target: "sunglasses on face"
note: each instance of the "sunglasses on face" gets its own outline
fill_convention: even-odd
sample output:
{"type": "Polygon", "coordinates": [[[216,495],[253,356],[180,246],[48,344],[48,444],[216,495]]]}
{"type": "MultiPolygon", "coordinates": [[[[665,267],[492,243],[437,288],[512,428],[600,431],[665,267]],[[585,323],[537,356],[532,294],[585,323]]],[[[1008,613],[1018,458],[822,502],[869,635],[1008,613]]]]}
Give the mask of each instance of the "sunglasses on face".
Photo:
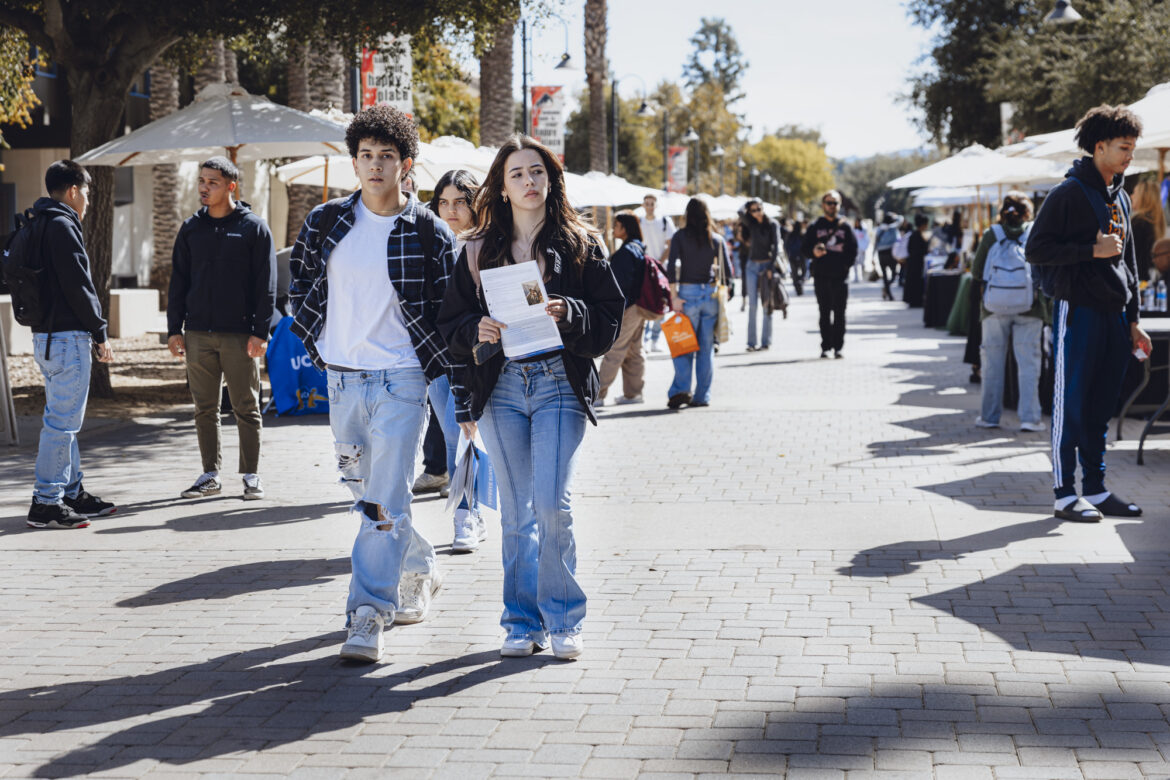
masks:
{"type": "Polygon", "coordinates": [[[831,200],[823,201],[823,205],[827,206],[831,206],[835,207],[839,205],[839,201],[831,200]]]}
{"type": "Polygon", "coordinates": [[[761,212],[761,209],[757,208],[752,208],[748,210],[750,214],[756,214],[761,212]]]}

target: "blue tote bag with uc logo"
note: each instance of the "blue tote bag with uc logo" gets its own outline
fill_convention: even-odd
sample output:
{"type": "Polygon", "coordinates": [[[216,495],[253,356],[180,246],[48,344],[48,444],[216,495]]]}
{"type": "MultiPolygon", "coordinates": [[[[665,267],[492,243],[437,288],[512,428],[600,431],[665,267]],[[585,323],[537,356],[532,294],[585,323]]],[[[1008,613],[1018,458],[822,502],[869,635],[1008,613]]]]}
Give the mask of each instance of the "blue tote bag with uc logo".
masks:
{"type": "Polygon", "coordinates": [[[314,366],[301,340],[289,330],[293,318],[289,315],[281,320],[269,341],[266,354],[268,372],[271,385],[272,403],[278,415],[300,415],[329,413],[328,392],[326,374],[314,366]]]}

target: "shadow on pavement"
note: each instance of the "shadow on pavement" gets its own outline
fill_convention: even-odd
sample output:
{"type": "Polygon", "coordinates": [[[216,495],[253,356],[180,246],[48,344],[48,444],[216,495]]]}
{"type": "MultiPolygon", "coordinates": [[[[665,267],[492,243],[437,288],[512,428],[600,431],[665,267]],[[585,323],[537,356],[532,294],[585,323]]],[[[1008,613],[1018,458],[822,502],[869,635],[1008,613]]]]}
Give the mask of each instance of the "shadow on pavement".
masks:
{"type": "MultiPolygon", "coordinates": [[[[348,501],[338,501],[304,505],[277,505],[255,506],[256,502],[243,502],[236,496],[221,496],[216,498],[200,500],[200,505],[208,505],[213,510],[205,513],[172,518],[159,525],[145,522],[139,525],[115,527],[94,527],[94,532],[100,534],[125,534],[164,529],[180,532],[228,531],[241,529],[279,526],[316,520],[345,511],[353,503],[348,501]],[[240,508],[215,510],[219,507],[236,505],[240,508]]],[[[131,504],[126,507],[129,512],[139,509],[149,508],[138,504],[131,504]]]]}
{"type": "Polygon", "coordinates": [[[971,554],[1003,549],[1012,543],[1039,538],[1060,536],[1057,530],[1064,522],[1054,517],[1049,517],[1041,520],[1016,524],[949,540],[918,540],[901,542],[864,550],[855,554],[850,566],[839,568],[838,573],[846,576],[864,578],[891,578],[915,573],[925,561],[957,561],[971,554]]]}
{"type": "MultiPolygon", "coordinates": [[[[934,484],[916,485],[918,489],[927,491],[959,501],[978,509],[1005,512],[1015,512],[1033,515],[1051,512],[1050,498],[1052,487],[1052,472],[992,471],[969,478],[934,484]],[[1026,500],[1023,495],[1034,497],[1026,500]],[[1032,504],[1023,503],[1031,499],[1032,504]]],[[[991,456],[986,461],[1003,465],[1007,459],[991,456]]]]}
{"type": "Polygon", "coordinates": [[[0,727],[0,736],[39,736],[62,730],[87,729],[127,719],[150,719],[106,735],[94,744],[55,757],[33,771],[36,777],[76,776],[99,770],[109,771],[145,758],[178,765],[240,751],[260,751],[354,725],[379,714],[406,711],[420,701],[445,697],[475,686],[558,662],[546,653],[518,659],[501,659],[495,649],[388,673],[385,665],[353,665],[316,652],[328,647],[331,654],[344,637],[340,631],[279,645],[220,656],[201,663],[105,680],[64,683],[0,692],[0,711],[8,722],[0,727]],[[174,708],[189,711],[167,717],[154,717],[174,708]],[[313,656],[289,660],[305,653],[313,656]],[[202,712],[189,712],[202,704],[202,712]]]}
{"type": "Polygon", "coordinates": [[[136,608],[172,604],[200,600],[226,599],[243,594],[319,585],[336,577],[350,574],[350,557],[335,558],[276,560],[233,565],[162,584],[141,595],[117,602],[116,606],[124,608],[136,608]]]}

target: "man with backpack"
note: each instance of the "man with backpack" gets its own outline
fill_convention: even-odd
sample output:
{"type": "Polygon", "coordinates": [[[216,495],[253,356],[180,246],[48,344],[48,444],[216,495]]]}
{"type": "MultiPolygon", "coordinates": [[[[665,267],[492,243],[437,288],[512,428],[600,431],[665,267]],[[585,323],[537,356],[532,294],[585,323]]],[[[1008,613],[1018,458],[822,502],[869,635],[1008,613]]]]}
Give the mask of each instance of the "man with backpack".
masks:
{"type": "Polygon", "coordinates": [[[31,211],[31,218],[14,235],[4,255],[5,276],[13,295],[13,306],[17,321],[32,328],[34,335],[34,358],[45,379],[45,408],[35,468],[34,495],[27,519],[28,527],[63,529],[88,527],[91,517],[108,515],[116,511],[116,506],[88,493],[83,486],[77,437],[84,421],[93,357],[108,364],[113,358],[105,321],[91,275],[81,222],[88,206],[90,176],[82,166],[68,159],[52,163],[44,174],[47,197],[38,198],[31,211]]]}
{"type": "Polygon", "coordinates": [[[261,441],[261,427],[259,358],[264,355],[276,298],[276,261],[272,236],[265,221],[237,198],[240,174],[236,166],[224,157],[212,157],[202,164],[197,183],[202,208],[183,223],[175,241],[167,311],[169,348],[174,357],[185,357],[188,382],[195,407],[195,425],[203,471],[181,497],[198,498],[220,494],[221,443],[220,428],[222,386],[226,382],[239,434],[238,468],[243,480],[243,500],[258,500],[265,496],[258,472],[261,441]]]}
{"type": "Polygon", "coordinates": [[[1131,162],[1142,127],[1139,117],[1123,106],[1102,105],[1090,110],[1076,125],[1076,142],[1087,154],[1075,163],[1064,179],[1045,199],[1026,243],[1027,261],[1034,264],[1044,292],[1054,298],[1055,384],[1052,439],[1056,517],[1079,522],[1099,522],[1102,516],[1139,517],[1142,509],[1106,489],[1104,455],[1109,421],[1117,406],[1131,351],[1143,359],[1152,351],[1149,337],[1139,324],[1138,274],[1134,244],[1131,234],[1129,199],[1123,188],[1124,174],[1131,162]],[[1074,472],[1079,458],[1082,468],[1082,496],[1077,495],[1074,472]]]}
{"type": "Polygon", "coordinates": [[[452,359],[434,324],[455,264],[455,237],[448,225],[399,187],[418,153],[418,135],[412,118],[395,108],[381,104],[358,112],[346,130],[346,141],[361,188],[351,196],[320,205],[307,216],[291,255],[290,303],[294,311],[293,332],[300,336],[316,366],[327,370],[331,428],[341,481],[356,499],[350,514],[361,522],[351,557],[352,572],[346,609],[348,637],[339,654],[346,659],[375,663],[383,654],[383,629],[390,623],[417,623],[424,619],[441,582],[434,547],[413,527],[410,485],[426,416],[428,385],[446,375],[456,404],[456,419],[473,435],[468,398],[461,382],[463,366],[452,359]]]}
{"type": "MultiPolygon", "coordinates": [[[[670,244],[676,230],[674,223],[668,217],[656,215],[657,197],[653,194],[648,194],[643,198],[644,217],[640,218],[639,223],[646,256],[652,258],[661,264],[665,264],[669,256],[670,244]]],[[[655,352],[662,351],[659,342],[661,335],[661,322],[652,320],[648,326],[650,346],[650,351],[655,352]]]]}
{"type": "Polygon", "coordinates": [[[1031,227],[1033,204],[1023,192],[1013,191],[1006,194],[1000,210],[999,222],[984,233],[972,263],[972,278],[980,287],[982,394],[981,413],[974,424],[982,428],[999,428],[1003,405],[1005,373],[1008,345],[1012,344],[1018,369],[1019,387],[1018,413],[1021,431],[1035,432],[1044,430],[1039,393],[1039,384],[1042,361],[1042,338],[1044,324],[1051,319],[1049,302],[1034,282],[1030,268],[1025,259],[1025,247],[1031,227]]]}

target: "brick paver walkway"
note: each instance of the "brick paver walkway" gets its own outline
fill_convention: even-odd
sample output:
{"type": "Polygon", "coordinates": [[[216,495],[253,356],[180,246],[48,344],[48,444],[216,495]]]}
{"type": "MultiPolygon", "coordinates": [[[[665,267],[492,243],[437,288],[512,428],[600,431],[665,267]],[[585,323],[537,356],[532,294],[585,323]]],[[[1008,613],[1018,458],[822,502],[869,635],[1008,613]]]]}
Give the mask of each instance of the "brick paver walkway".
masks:
{"type": "MultiPolygon", "coordinates": [[[[73,533],[25,531],[32,449],[9,452],[0,468],[0,637],[0,773],[9,776],[456,777],[666,777],[784,775],[794,778],[1170,778],[1169,445],[1156,441],[1140,468],[1128,440],[1111,448],[1112,485],[1148,510],[1140,521],[1084,526],[1059,523],[1050,517],[1047,435],[973,429],[978,397],[967,384],[961,341],[921,327],[917,314],[879,301],[878,286],[855,287],[845,361],[818,361],[812,297],[797,299],[770,352],[743,354],[744,322],[718,358],[712,408],[674,413],[664,410],[670,363],[652,359],[645,407],[606,408],[601,427],[589,430],[575,497],[582,577],[590,597],[583,659],[499,659],[499,531],[476,555],[449,556],[450,525],[433,497],[416,502],[419,525],[440,547],[447,578],[427,622],[390,631],[385,664],[362,668],[337,661],[352,536],[343,491],[334,481],[329,430],[323,419],[267,425],[263,469],[269,501],[243,504],[234,478],[223,496],[198,503],[173,499],[199,469],[190,420],[147,419],[82,438],[89,487],[124,504],[124,512],[73,533]]],[[[227,430],[226,461],[232,461],[234,433],[227,430]]]]}

